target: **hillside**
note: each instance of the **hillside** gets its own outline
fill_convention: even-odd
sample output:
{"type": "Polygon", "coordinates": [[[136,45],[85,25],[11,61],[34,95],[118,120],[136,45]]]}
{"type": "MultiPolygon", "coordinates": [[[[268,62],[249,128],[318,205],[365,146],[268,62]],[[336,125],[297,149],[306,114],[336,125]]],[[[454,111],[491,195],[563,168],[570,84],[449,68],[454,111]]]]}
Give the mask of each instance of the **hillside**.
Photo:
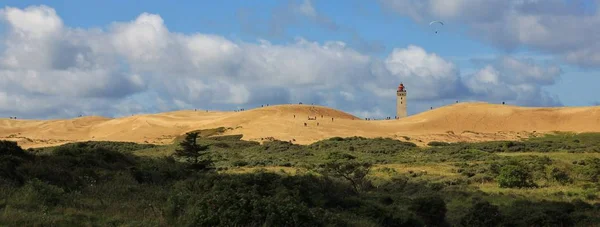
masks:
{"type": "Polygon", "coordinates": [[[17,140],[22,147],[36,147],[61,144],[74,141],[97,140],[126,141],[161,144],[169,143],[177,136],[191,130],[222,127],[230,128],[225,134],[243,134],[245,140],[263,141],[268,137],[304,144],[331,137],[339,136],[388,137],[411,141],[421,145],[433,140],[442,141],[472,141],[514,139],[530,136],[533,132],[540,133],[558,131],[587,132],[600,130],[600,107],[576,107],[544,108],[522,107],[481,103],[460,103],[431,110],[399,120],[378,120],[367,121],[341,111],[321,106],[303,105],[280,105],[258,108],[239,112],[195,111],[186,110],[154,114],[137,115],[119,118],[107,118],[95,116],[56,120],[22,120],[0,119],[0,139],[17,140]],[[308,117],[317,119],[308,121],[308,117]]]}

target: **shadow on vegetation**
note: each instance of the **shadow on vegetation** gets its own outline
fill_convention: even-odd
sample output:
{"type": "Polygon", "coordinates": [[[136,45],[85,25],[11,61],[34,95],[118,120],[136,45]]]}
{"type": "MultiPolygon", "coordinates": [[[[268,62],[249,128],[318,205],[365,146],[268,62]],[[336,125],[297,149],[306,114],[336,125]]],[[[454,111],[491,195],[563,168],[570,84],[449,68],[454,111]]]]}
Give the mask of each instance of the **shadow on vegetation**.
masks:
{"type": "Polygon", "coordinates": [[[305,146],[282,141],[273,141],[262,144],[240,140],[242,136],[207,137],[189,134],[178,139],[175,146],[162,146],[115,142],[85,142],[68,144],[52,148],[22,150],[15,142],[0,141],[0,225],[17,226],[47,225],[60,226],[86,225],[111,226],[123,225],[138,226],[446,226],[589,226],[600,222],[600,204],[585,201],[598,201],[600,173],[600,159],[595,157],[566,162],[539,155],[502,156],[497,154],[511,152],[546,152],[594,153],[600,150],[600,134],[561,134],[519,142],[451,143],[430,143],[431,147],[419,148],[413,143],[381,138],[369,139],[358,137],[328,139],[305,146]],[[522,190],[560,185],[581,188],[585,197],[559,201],[529,198],[507,193],[485,193],[475,185],[493,183],[500,189],[522,190]],[[392,165],[437,166],[444,164],[453,168],[452,178],[437,178],[427,171],[400,173],[392,165]],[[234,175],[226,171],[244,167],[296,168],[296,173],[259,170],[234,175]],[[154,157],[135,155],[140,152],[150,153],[154,150],[167,153],[154,157]],[[390,177],[382,180],[372,176],[383,173],[390,177]]]}

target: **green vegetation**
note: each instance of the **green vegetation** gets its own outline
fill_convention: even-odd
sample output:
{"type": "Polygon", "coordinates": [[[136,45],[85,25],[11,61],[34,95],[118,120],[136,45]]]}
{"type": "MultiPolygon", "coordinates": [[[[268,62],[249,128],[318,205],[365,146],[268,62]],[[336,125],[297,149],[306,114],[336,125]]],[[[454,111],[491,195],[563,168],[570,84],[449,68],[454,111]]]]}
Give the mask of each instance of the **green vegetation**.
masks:
{"type": "Polygon", "coordinates": [[[475,143],[430,142],[428,147],[417,147],[414,143],[384,138],[369,139],[360,137],[332,138],[304,146],[278,140],[261,143],[240,140],[242,135],[220,136],[225,128],[195,131],[177,138],[174,144],[164,146],[118,142],[86,142],[67,144],[55,147],[23,150],[14,142],[0,141],[0,225],[17,226],[47,225],[58,226],[88,225],[99,226],[380,226],[590,226],[600,222],[600,134],[590,133],[582,134],[562,133],[520,141],[502,141],[475,143]]]}

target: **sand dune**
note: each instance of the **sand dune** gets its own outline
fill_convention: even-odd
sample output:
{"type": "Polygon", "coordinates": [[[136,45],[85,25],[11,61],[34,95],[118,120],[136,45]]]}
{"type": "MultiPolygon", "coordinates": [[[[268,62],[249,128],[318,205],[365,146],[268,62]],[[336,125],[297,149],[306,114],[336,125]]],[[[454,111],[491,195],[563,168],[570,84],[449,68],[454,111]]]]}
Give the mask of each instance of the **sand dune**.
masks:
{"type": "Polygon", "coordinates": [[[35,147],[60,144],[76,141],[99,140],[126,141],[161,144],[171,143],[173,138],[191,130],[221,127],[231,127],[225,134],[243,134],[245,140],[261,141],[268,137],[305,144],[336,136],[388,137],[411,141],[421,145],[433,140],[442,141],[472,141],[514,139],[530,136],[532,132],[541,133],[556,131],[587,132],[600,131],[600,107],[577,107],[543,108],[521,107],[480,103],[460,103],[428,111],[399,120],[375,120],[367,121],[347,113],[322,106],[302,105],[277,105],[238,112],[198,111],[189,110],[115,118],[108,118],[96,116],[57,120],[22,120],[0,119],[0,139],[16,140],[22,147],[35,147]]]}

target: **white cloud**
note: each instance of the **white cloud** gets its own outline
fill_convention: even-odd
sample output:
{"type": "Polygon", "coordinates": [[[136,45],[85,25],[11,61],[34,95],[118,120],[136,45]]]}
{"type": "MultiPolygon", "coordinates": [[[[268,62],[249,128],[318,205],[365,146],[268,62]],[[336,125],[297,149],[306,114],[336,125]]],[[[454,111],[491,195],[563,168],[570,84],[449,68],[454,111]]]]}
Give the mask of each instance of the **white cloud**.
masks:
{"type": "Polygon", "coordinates": [[[400,81],[406,85],[411,94],[411,98],[418,100],[428,100],[454,96],[461,92],[460,79],[460,72],[453,63],[447,61],[433,53],[427,53],[423,48],[411,45],[404,49],[394,49],[390,55],[385,59],[385,66],[389,71],[394,81],[400,81]]]}
{"type": "MultiPolygon", "coordinates": [[[[7,46],[0,55],[0,114],[43,118],[48,117],[73,117],[80,114],[89,115],[119,116],[142,112],[163,111],[181,108],[228,109],[241,106],[248,107],[279,103],[309,103],[322,104],[345,110],[351,110],[377,117],[393,116],[395,89],[399,82],[405,83],[415,104],[422,101],[468,97],[474,92],[481,99],[501,97],[535,103],[542,93],[537,83],[551,84],[560,73],[560,69],[543,67],[520,60],[507,59],[491,65],[499,72],[479,73],[466,83],[453,63],[416,46],[397,48],[383,60],[363,54],[338,41],[319,43],[299,38],[291,43],[275,45],[263,40],[256,42],[234,42],[221,36],[204,34],[182,34],[169,31],[160,15],[144,13],[131,21],[111,23],[104,29],[96,28],[84,29],[67,27],[53,9],[45,6],[35,6],[22,9],[6,7],[0,11],[0,19],[7,27],[7,35],[1,41],[7,46]],[[490,92],[486,87],[507,86],[520,95],[510,96],[490,92]],[[521,77],[513,77],[510,72],[518,72],[521,77]],[[490,85],[484,83],[496,80],[490,85]]],[[[307,2],[304,11],[310,14],[312,6],[307,2]]]]}
{"type": "Polygon", "coordinates": [[[557,0],[502,0],[380,0],[385,7],[424,24],[432,20],[443,20],[451,24],[463,23],[468,26],[470,34],[503,48],[511,50],[523,46],[544,52],[548,52],[556,54],[568,62],[583,66],[593,66],[600,67],[600,57],[596,53],[600,52],[600,34],[597,30],[600,25],[600,5],[598,0],[575,0],[571,1],[557,0]]]}
{"type": "Polygon", "coordinates": [[[464,78],[465,84],[471,92],[473,97],[477,97],[496,102],[507,101],[514,104],[523,105],[550,106],[560,105],[560,102],[556,96],[552,96],[541,88],[546,85],[552,85],[560,76],[562,71],[559,67],[554,65],[544,66],[536,64],[530,60],[526,59],[519,59],[508,57],[501,57],[490,62],[480,70],[464,78]]]}

